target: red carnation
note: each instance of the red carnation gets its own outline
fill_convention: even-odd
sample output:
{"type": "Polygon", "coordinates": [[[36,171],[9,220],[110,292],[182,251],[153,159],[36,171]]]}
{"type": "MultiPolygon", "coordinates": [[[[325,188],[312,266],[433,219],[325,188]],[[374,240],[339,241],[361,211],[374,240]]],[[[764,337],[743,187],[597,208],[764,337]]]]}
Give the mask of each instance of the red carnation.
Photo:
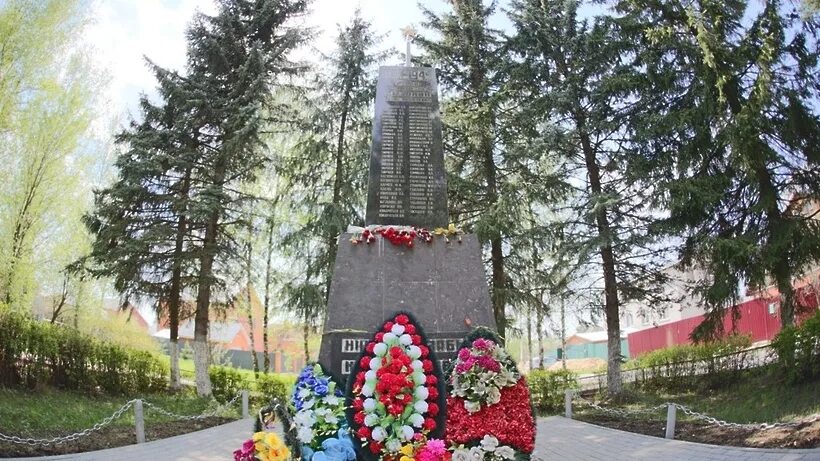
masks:
{"type": "Polygon", "coordinates": [[[430,385],[434,385],[436,384],[438,380],[436,376],[433,374],[431,374],[427,376],[426,380],[426,384],[430,385]]]}
{"type": "Polygon", "coordinates": [[[395,317],[395,322],[406,327],[406,331],[407,329],[407,325],[409,321],[409,319],[407,315],[403,314],[400,314],[395,317]]]}
{"type": "Polygon", "coordinates": [[[372,341],[368,343],[365,349],[368,354],[373,354],[374,352],[375,342],[372,342],[372,341]]]}
{"type": "Polygon", "coordinates": [[[417,346],[421,345],[421,336],[417,334],[413,335],[411,335],[412,343],[413,345],[417,345],[417,346]]]}
{"type": "Polygon", "coordinates": [[[405,327],[405,333],[411,335],[417,334],[416,333],[416,327],[412,324],[406,324],[405,327]]]}
{"type": "Polygon", "coordinates": [[[428,430],[431,431],[435,429],[436,427],[436,423],[434,419],[430,418],[426,418],[423,425],[423,428],[428,430]]]}
{"type": "Polygon", "coordinates": [[[534,447],[535,427],[529,400],[529,391],[525,381],[522,377],[516,385],[502,389],[501,394],[501,400],[498,404],[484,407],[478,412],[471,414],[464,409],[464,400],[460,398],[451,396],[447,398],[447,410],[446,441],[451,444],[461,444],[480,439],[485,435],[491,435],[497,438],[500,444],[508,445],[524,453],[531,453],[534,447]]]}
{"type": "Polygon", "coordinates": [[[359,425],[363,425],[364,423],[365,415],[363,411],[359,411],[355,413],[354,417],[354,421],[359,425]]]}
{"type": "MultiPolygon", "coordinates": [[[[433,386],[429,386],[427,387],[428,391],[428,399],[430,400],[434,400],[439,397],[439,393],[437,387],[433,386]]],[[[429,380],[429,375],[428,378],[429,380]]]]}
{"type": "Polygon", "coordinates": [[[427,358],[429,354],[430,350],[429,349],[426,345],[419,345],[419,349],[421,350],[421,358],[427,358]]]}
{"type": "Polygon", "coordinates": [[[379,342],[382,342],[385,333],[383,332],[377,332],[375,336],[375,340],[379,342]]]}
{"type": "Polygon", "coordinates": [[[402,414],[404,408],[400,405],[395,404],[391,404],[388,408],[388,413],[394,416],[398,416],[402,414]]]}
{"type": "Polygon", "coordinates": [[[391,357],[396,358],[400,357],[403,353],[402,349],[398,346],[394,346],[390,349],[390,353],[391,357]]]}
{"type": "Polygon", "coordinates": [[[422,363],[423,368],[424,372],[428,373],[432,372],[433,368],[433,364],[432,361],[428,360],[423,360],[422,363]]]}
{"type": "Polygon", "coordinates": [[[363,399],[362,401],[361,397],[356,397],[353,401],[352,405],[354,409],[358,410],[362,410],[363,408],[363,399]]]}
{"type": "Polygon", "coordinates": [[[371,429],[366,426],[361,426],[356,432],[356,433],[360,438],[365,439],[370,438],[371,434],[371,429]]]}
{"type": "Polygon", "coordinates": [[[439,408],[437,404],[435,403],[429,403],[428,408],[428,412],[430,416],[435,417],[439,412],[439,408]]]}
{"type": "Polygon", "coordinates": [[[392,321],[387,321],[384,325],[384,329],[383,327],[384,332],[390,332],[394,324],[392,321]]]}
{"type": "Polygon", "coordinates": [[[369,446],[369,450],[374,454],[378,454],[381,450],[382,448],[382,444],[374,441],[371,441],[368,446],[369,446]]]}
{"type": "Polygon", "coordinates": [[[368,370],[369,368],[370,357],[365,356],[361,358],[360,363],[360,368],[364,370],[368,370]]]}

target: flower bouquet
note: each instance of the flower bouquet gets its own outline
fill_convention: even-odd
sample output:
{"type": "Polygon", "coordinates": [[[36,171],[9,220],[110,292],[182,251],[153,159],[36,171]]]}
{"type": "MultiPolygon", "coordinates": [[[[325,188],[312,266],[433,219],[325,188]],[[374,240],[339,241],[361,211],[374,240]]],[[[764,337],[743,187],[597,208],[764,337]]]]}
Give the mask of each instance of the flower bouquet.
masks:
{"type": "Polygon", "coordinates": [[[420,330],[407,314],[399,314],[386,323],[367,345],[359,361],[354,367],[349,380],[348,396],[352,407],[347,411],[348,423],[361,443],[359,451],[361,457],[399,460],[403,446],[416,444],[429,436],[433,437],[442,432],[444,395],[440,369],[420,330]]]}
{"type": "Polygon", "coordinates": [[[251,439],[245,441],[240,449],[234,451],[234,461],[284,461],[288,459],[290,455],[290,451],[277,434],[270,432],[256,432],[251,439]]]}
{"type": "Polygon", "coordinates": [[[528,387],[524,378],[518,371],[514,361],[499,343],[496,333],[480,327],[470,334],[458,352],[447,379],[448,388],[447,407],[446,441],[453,450],[453,458],[463,461],[468,454],[474,459],[495,460],[510,459],[509,455],[520,459],[529,457],[534,448],[535,426],[528,387]]]}
{"type": "Polygon", "coordinates": [[[334,381],[324,373],[321,366],[317,363],[311,363],[306,366],[300,374],[295,385],[292,400],[296,412],[293,418],[294,431],[298,440],[302,445],[302,457],[306,460],[311,459],[308,454],[323,449],[323,442],[327,439],[339,440],[340,429],[343,425],[344,419],[344,401],[342,392],[334,381]]]}

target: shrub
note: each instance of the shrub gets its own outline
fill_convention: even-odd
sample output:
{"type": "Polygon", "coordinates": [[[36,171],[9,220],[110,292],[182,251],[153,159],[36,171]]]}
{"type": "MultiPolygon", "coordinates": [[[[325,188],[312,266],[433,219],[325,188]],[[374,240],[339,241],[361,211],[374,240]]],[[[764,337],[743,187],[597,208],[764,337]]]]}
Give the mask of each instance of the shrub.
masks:
{"type": "Polygon", "coordinates": [[[160,358],[148,352],[131,350],[116,344],[99,340],[69,327],[36,321],[24,315],[3,311],[0,315],[0,385],[7,387],[37,388],[46,385],[62,389],[86,391],[99,390],[112,394],[140,394],[158,391],[166,388],[168,372],[160,358]]]}
{"type": "Polygon", "coordinates": [[[209,374],[211,381],[213,398],[219,402],[224,403],[233,399],[241,390],[250,390],[250,383],[238,370],[230,367],[220,366],[211,366],[209,369],[209,374]]]}
{"type": "Polygon", "coordinates": [[[778,360],[786,376],[793,382],[807,381],[820,374],[820,310],[797,327],[788,327],[781,330],[772,342],[772,346],[778,356],[778,360]]]}
{"type": "Polygon", "coordinates": [[[291,376],[272,374],[268,374],[260,373],[256,380],[255,387],[256,394],[254,397],[254,405],[267,405],[271,400],[276,399],[286,404],[290,402],[291,393],[295,382],[295,378],[291,376]]]}
{"type": "Polygon", "coordinates": [[[577,376],[574,372],[567,370],[550,371],[546,370],[532,370],[526,379],[531,393],[533,407],[538,414],[550,414],[559,413],[563,410],[565,389],[578,389],[579,387],[577,376]]]}
{"type": "Polygon", "coordinates": [[[751,337],[743,335],[732,335],[718,341],[696,344],[678,345],[653,351],[640,356],[633,362],[642,386],[649,388],[661,388],[671,390],[687,389],[694,386],[717,387],[728,383],[735,374],[748,368],[750,364],[745,350],[751,346],[751,337]]]}

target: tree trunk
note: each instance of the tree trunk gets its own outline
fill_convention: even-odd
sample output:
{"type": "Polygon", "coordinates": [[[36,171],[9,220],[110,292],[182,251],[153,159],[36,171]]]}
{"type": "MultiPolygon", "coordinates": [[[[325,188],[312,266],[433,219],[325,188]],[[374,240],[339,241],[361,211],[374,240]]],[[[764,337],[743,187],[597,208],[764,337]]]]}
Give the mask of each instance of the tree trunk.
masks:
{"type": "MultiPolygon", "coordinates": [[[[604,277],[605,313],[607,327],[608,347],[607,384],[609,395],[618,395],[622,390],[621,369],[621,351],[619,317],[619,304],[617,292],[617,283],[614,252],[611,243],[611,231],[606,207],[595,204],[595,217],[598,238],[601,242],[600,252],[604,277]]],[[[585,119],[579,112],[576,116],[576,123],[580,138],[592,194],[593,202],[601,197],[602,193],[600,170],[596,154],[589,137],[585,130],[585,119]]]]}
{"type": "Polygon", "coordinates": [[[566,357],[566,329],[565,302],[562,294],[560,307],[561,337],[562,363],[562,368],[565,372],[567,370],[566,357]]]}
{"type": "MultiPolygon", "coordinates": [[[[37,160],[34,169],[32,181],[26,189],[24,199],[20,210],[17,214],[13,227],[10,259],[8,263],[6,287],[5,288],[5,303],[9,306],[13,306],[14,296],[14,291],[17,266],[23,258],[26,240],[34,224],[35,218],[33,215],[34,202],[39,192],[41,183],[44,179],[46,167],[46,156],[42,155],[37,160]]],[[[75,318],[75,325],[79,322],[75,318]]]]}
{"type": "Polygon", "coordinates": [[[179,351],[178,338],[180,305],[182,288],[182,264],[184,245],[184,239],[187,232],[187,202],[189,191],[191,170],[187,169],[184,176],[180,196],[184,204],[183,209],[179,211],[175,241],[173,267],[168,298],[169,336],[170,371],[170,389],[177,390],[181,388],[179,365],[179,351]]]}
{"type": "Polygon", "coordinates": [[[538,363],[537,368],[543,370],[544,368],[544,357],[545,353],[543,319],[544,321],[543,310],[539,308],[536,312],[536,326],[537,330],[538,352],[538,363]]]}
{"type": "Polygon", "coordinates": [[[212,211],[205,232],[198,284],[198,292],[195,319],[194,352],[196,383],[197,393],[201,396],[209,396],[213,393],[209,375],[210,355],[208,346],[209,312],[213,271],[213,264],[216,252],[216,234],[218,226],[219,211],[212,211]]]}
{"type": "Polygon", "coordinates": [[[60,298],[57,304],[53,306],[52,310],[52,314],[50,323],[54,324],[62,313],[62,309],[65,307],[68,295],[68,283],[69,277],[66,273],[64,275],[60,297],[60,298]]]}
{"type": "Polygon", "coordinates": [[[305,362],[306,363],[310,362],[309,345],[309,315],[306,309],[304,313],[303,332],[303,342],[305,362]]]}
{"type": "Polygon", "coordinates": [[[248,226],[248,237],[246,259],[246,296],[248,320],[249,324],[249,334],[251,354],[255,377],[258,378],[259,372],[259,364],[255,346],[256,339],[254,333],[254,328],[253,309],[251,292],[252,272],[252,268],[251,263],[253,251],[252,239],[253,235],[252,226],[248,226]]]}
{"type": "Polygon", "coordinates": [[[532,327],[532,323],[533,305],[529,305],[529,311],[527,317],[527,358],[528,362],[527,369],[532,369],[533,360],[532,327]]]}
{"type": "Polygon", "coordinates": [[[793,326],[795,322],[795,294],[792,282],[791,272],[788,267],[786,261],[782,261],[776,266],[775,275],[776,283],[780,296],[780,314],[781,328],[793,326]]]}
{"type": "Polygon", "coordinates": [[[264,372],[269,374],[270,370],[269,344],[268,339],[269,306],[270,304],[270,291],[272,279],[272,264],[273,244],[274,222],[271,217],[268,222],[268,231],[267,254],[265,280],[265,288],[263,312],[263,337],[264,359],[264,372]]]}

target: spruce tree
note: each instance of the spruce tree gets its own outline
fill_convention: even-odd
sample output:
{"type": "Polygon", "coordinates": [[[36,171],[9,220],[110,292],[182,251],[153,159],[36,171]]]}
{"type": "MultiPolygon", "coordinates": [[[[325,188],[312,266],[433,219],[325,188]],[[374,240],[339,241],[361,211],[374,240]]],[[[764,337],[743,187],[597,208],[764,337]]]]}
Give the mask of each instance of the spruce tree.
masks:
{"type": "Polygon", "coordinates": [[[808,210],[820,199],[820,117],[816,103],[820,89],[820,55],[817,17],[802,17],[793,4],[767,0],[761,5],[745,1],[696,3],[680,2],[649,2],[638,0],[618,2],[620,33],[635,46],[635,80],[644,82],[640,97],[642,116],[634,118],[633,131],[648,141],[634,146],[645,161],[645,175],[660,184],[670,215],[657,226],[667,234],[684,237],[681,253],[685,263],[703,268],[710,274],[699,289],[707,305],[712,309],[706,321],[695,334],[705,339],[721,331],[726,306],[734,304],[741,282],[756,290],[773,284],[781,295],[780,312],[782,326],[793,325],[795,305],[794,279],[820,259],[820,226],[808,210]]]}
{"type": "MultiPolygon", "coordinates": [[[[316,318],[322,318],[327,302],[339,237],[349,225],[363,225],[372,124],[372,106],[375,95],[375,70],[386,54],[377,50],[379,38],[374,32],[370,23],[361,18],[358,10],[350,22],[338,30],[335,51],[325,59],[326,70],[317,74],[312,88],[307,88],[301,99],[301,135],[293,147],[283,158],[280,173],[287,186],[282,187],[278,202],[290,212],[289,230],[283,240],[284,252],[300,262],[297,274],[285,285],[287,304],[304,321],[305,339],[316,318]]],[[[305,341],[305,359],[309,360],[307,346],[305,341]]]]}
{"type": "Polygon", "coordinates": [[[608,339],[607,387],[611,394],[621,392],[620,307],[624,301],[651,297],[664,276],[658,270],[662,252],[651,230],[654,188],[633,174],[635,159],[625,147],[634,142],[627,128],[631,108],[624,90],[625,49],[608,20],[599,17],[588,21],[578,19],[578,2],[535,0],[519,0],[512,3],[510,15],[517,33],[509,46],[519,56],[514,74],[533,117],[542,133],[545,148],[555,156],[565,175],[566,187],[572,191],[567,200],[553,207],[555,221],[552,227],[559,243],[558,260],[579,260],[593,288],[603,288],[603,311],[605,315],[608,339]]]}
{"type": "Polygon", "coordinates": [[[159,317],[167,316],[170,330],[169,343],[171,362],[171,388],[180,388],[178,333],[181,296],[186,288],[192,285],[193,268],[196,264],[188,206],[192,170],[197,153],[193,150],[189,116],[180,109],[178,76],[151,64],[159,83],[158,90],[162,103],[154,104],[144,95],[140,101],[142,122],[135,121],[115,139],[122,150],[115,164],[119,177],[111,186],[95,192],[95,208],[83,218],[94,239],[90,253],[74,266],[74,270],[85,269],[93,276],[113,280],[114,287],[124,299],[145,298],[153,300],[159,317]]]}
{"type": "Polygon", "coordinates": [[[184,89],[192,116],[198,128],[195,135],[198,158],[192,173],[190,211],[191,219],[203,229],[199,234],[197,289],[194,344],[197,392],[201,395],[211,395],[211,383],[208,375],[209,353],[207,341],[212,290],[221,284],[219,273],[241,257],[230,236],[231,226],[242,225],[241,205],[250,198],[241,191],[241,184],[252,181],[268,160],[260,134],[265,125],[264,114],[276,113],[276,108],[269,107],[271,87],[278,79],[295,73],[298,69],[288,59],[289,53],[299,45],[304,35],[303,30],[293,24],[293,20],[305,12],[307,2],[298,0],[220,0],[216,16],[197,14],[188,31],[188,63],[184,89]]]}
{"type": "Polygon", "coordinates": [[[504,80],[502,69],[506,54],[502,49],[502,39],[499,32],[490,28],[488,22],[495,11],[495,3],[485,6],[483,0],[452,0],[452,10],[439,15],[428,9],[422,9],[426,19],[425,25],[437,38],[417,37],[426,54],[423,59],[436,67],[443,95],[442,114],[443,144],[447,163],[450,213],[454,222],[476,232],[480,240],[489,247],[492,306],[499,334],[504,337],[507,326],[506,314],[508,278],[505,268],[504,243],[517,223],[520,201],[514,188],[508,187],[504,146],[500,139],[499,114],[505,99],[504,94],[498,91],[504,80]]]}

